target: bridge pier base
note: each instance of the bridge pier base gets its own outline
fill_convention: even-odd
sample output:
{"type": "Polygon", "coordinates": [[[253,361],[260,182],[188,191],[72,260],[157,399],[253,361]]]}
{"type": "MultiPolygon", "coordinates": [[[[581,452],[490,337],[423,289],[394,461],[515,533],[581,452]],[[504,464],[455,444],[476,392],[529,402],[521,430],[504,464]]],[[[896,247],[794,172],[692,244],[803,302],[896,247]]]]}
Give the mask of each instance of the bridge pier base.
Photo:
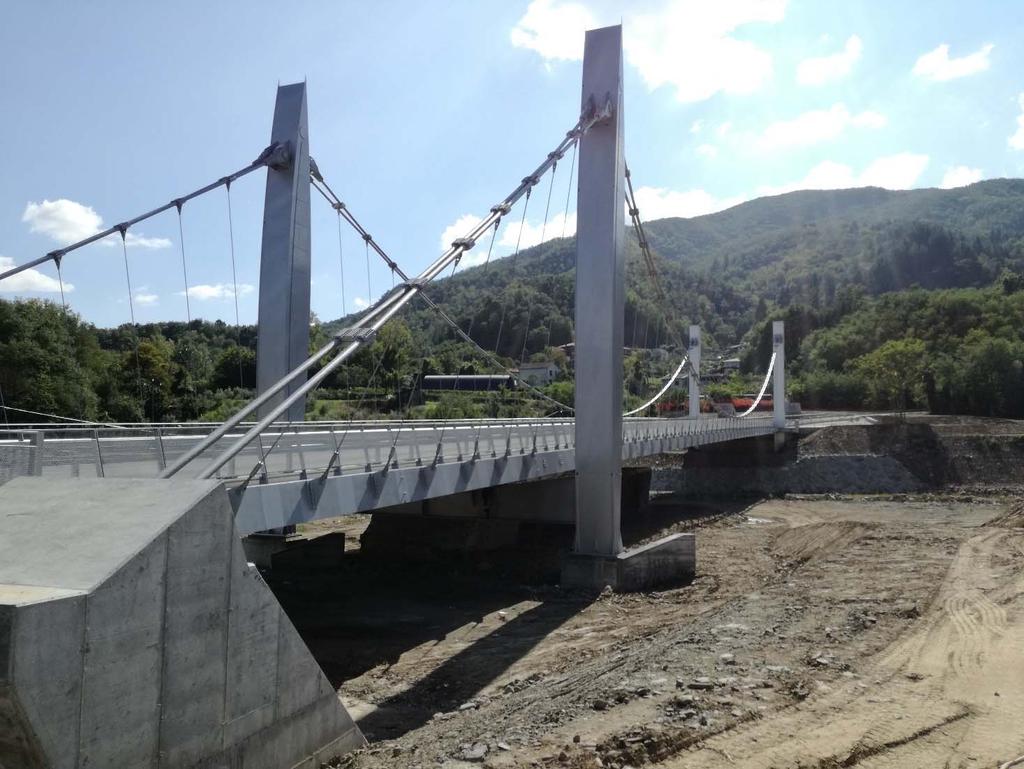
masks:
{"type": "Polygon", "coordinates": [[[694,534],[674,534],[644,545],[626,550],[615,556],[604,557],[571,553],[563,560],[561,586],[570,588],[601,589],[608,587],[617,592],[637,592],[658,587],[684,583],[692,579],[696,568],[696,543],[694,534]]]}

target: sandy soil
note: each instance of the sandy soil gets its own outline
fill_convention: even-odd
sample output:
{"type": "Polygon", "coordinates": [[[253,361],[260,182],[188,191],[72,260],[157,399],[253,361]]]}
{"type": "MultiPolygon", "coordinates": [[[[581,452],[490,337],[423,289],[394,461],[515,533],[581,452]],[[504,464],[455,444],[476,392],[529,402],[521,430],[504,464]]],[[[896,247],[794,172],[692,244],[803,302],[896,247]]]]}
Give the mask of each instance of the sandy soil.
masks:
{"type": "MultiPolygon", "coordinates": [[[[724,515],[688,510],[669,529],[698,528],[698,577],[688,586],[652,594],[586,596],[516,583],[501,562],[404,564],[362,558],[356,549],[344,571],[312,579],[275,575],[271,583],[372,742],[341,765],[361,769],[389,767],[766,767],[994,767],[1024,754],[1024,531],[1015,515],[985,526],[1010,508],[1008,500],[929,495],[921,498],[769,501],[724,515]]],[[[366,520],[349,519],[343,525],[355,535],[366,520]]]]}

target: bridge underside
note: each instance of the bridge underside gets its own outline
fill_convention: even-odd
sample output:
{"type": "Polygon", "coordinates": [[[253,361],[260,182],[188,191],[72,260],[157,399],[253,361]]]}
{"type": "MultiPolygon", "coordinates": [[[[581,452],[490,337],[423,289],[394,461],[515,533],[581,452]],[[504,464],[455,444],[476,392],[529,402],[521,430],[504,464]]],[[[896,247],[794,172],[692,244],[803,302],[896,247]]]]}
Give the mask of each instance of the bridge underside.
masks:
{"type": "MultiPolygon", "coordinates": [[[[320,519],[410,505],[431,499],[575,473],[575,448],[552,445],[545,440],[493,457],[489,452],[473,457],[473,443],[465,444],[464,453],[441,462],[401,465],[396,462],[373,472],[337,474],[263,484],[253,483],[233,489],[230,494],[236,513],[236,525],[242,535],[320,519]]],[[[775,431],[769,420],[703,420],[709,425],[706,430],[672,430],[662,425],[645,432],[638,431],[625,440],[622,451],[623,461],[720,442],[771,434],[775,431]]],[[[698,423],[686,420],[658,420],[691,426],[698,423]]]]}

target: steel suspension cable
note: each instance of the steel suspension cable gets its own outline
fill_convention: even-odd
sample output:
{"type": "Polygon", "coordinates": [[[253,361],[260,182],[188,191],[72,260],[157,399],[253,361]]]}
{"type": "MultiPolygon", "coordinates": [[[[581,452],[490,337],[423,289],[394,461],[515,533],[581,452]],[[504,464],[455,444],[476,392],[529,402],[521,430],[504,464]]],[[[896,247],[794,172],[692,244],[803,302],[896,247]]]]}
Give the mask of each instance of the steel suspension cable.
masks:
{"type": "Polygon", "coordinates": [[[508,285],[506,288],[498,330],[495,343],[495,355],[499,354],[500,343],[507,311],[508,305],[508,295],[512,286],[515,275],[515,269],[520,248],[523,230],[524,230],[527,211],[532,187],[527,189],[518,236],[514,253],[512,257],[508,285]]]}
{"type": "MultiPolygon", "coordinates": [[[[658,295],[662,308],[668,308],[668,302],[660,278],[656,263],[650,248],[637,203],[630,170],[627,163],[625,167],[626,189],[626,202],[632,224],[637,237],[637,241],[652,284],[658,295]]],[[[666,331],[672,336],[677,346],[686,349],[677,329],[665,319],[666,331]]],[[[637,330],[636,329],[638,304],[634,306],[633,321],[634,347],[637,330]]],[[[649,330],[650,318],[645,314],[646,325],[644,336],[644,349],[647,350],[647,337],[649,330]]],[[[661,397],[669,388],[665,387],[650,401],[641,410],[661,397]]],[[[657,331],[660,340],[660,324],[657,331]]]]}
{"type": "Polygon", "coordinates": [[[369,241],[368,236],[364,236],[364,240],[366,253],[367,290],[367,302],[373,302],[373,296],[371,280],[371,269],[369,249],[369,241]]]}
{"type": "Polygon", "coordinates": [[[146,401],[143,391],[139,350],[139,337],[134,310],[133,291],[126,245],[126,229],[120,231],[122,242],[122,246],[131,322],[133,331],[134,343],[134,350],[139,396],[143,410],[143,415],[145,415],[146,401]]]}
{"type": "Polygon", "coordinates": [[[184,284],[184,295],[186,306],[187,323],[191,324],[191,319],[189,289],[189,285],[183,231],[182,214],[183,201],[177,201],[176,204],[178,222],[180,251],[184,284]]]}
{"type": "Polygon", "coordinates": [[[61,302],[63,313],[66,321],[68,316],[67,312],[68,310],[65,294],[64,281],[63,281],[61,264],[60,260],[56,260],[55,264],[57,273],[60,292],[61,302]]]}
{"type": "Polygon", "coordinates": [[[230,181],[225,185],[226,193],[230,251],[232,278],[232,292],[234,305],[236,338],[236,344],[238,348],[239,384],[240,389],[245,389],[244,380],[243,363],[241,347],[240,318],[238,300],[238,288],[236,267],[235,246],[233,230],[233,223],[230,181]]]}
{"type": "Polygon", "coordinates": [[[7,408],[3,394],[2,384],[0,384],[0,408],[3,412],[4,419],[5,425],[9,430],[10,424],[8,417],[7,408]]]}
{"type": "Polygon", "coordinates": [[[658,401],[674,384],[679,377],[685,367],[689,365],[689,361],[688,357],[684,355],[679,365],[663,387],[650,399],[642,405],[629,411],[623,413],[623,417],[630,417],[643,411],[658,401]]]}
{"type": "MultiPolygon", "coordinates": [[[[551,178],[549,184],[549,190],[547,198],[539,245],[543,244],[547,226],[550,208],[551,196],[557,168],[557,161],[551,166],[551,178]]],[[[525,357],[528,343],[531,317],[532,317],[532,302],[527,304],[528,310],[519,365],[520,365],[520,370],[525,362],[525,357]]],[[[525,223],[525,206],[523,217],[525,223]]],[[[520,238],[522,231],[522,226],[521,224],[520,238]]]]}
{"type": "Polygon", "coordinates": [[[765,378],[757,397],[748,409],[741,414],[737,415],[737,418],[742,418],[747,416],[753,412],[760,403],[766,391],[768,384],[771,379],[776,359],[776,354],[774,351],[771,356],[765,378]]]}
{"type": "Polygon", "coordinates": [[[124,425],[80,419],[54,414],[6,406],[3,401],[3,397],[2,388],[0,388],[0,409],[4,410],[5,423],[10,427],[6,412],[8,411],[44,417],[51,419],[63,420],[77,424],[93,425],[97,426],[113,428],[123,428],[124,425]]]}
{"type": "Polygon", "coordinates": [[[544,217],[539,245],[545,242],[546,227],[548,220],[552,195],[557,169],[557,159],[551,167],[551,178],[549,184],[549,189],[546,202],[544,217]]]}
{"type": "Polygon", "coordinates": [[[567,225],[568,212],[574,176],[573,172],[575,167],[575,163],[577,150],[577,144],[573,144],[573,148],[572,157],[569,174],[569,181],[567,189],[565,210],[563,215],[562,236],[564,238],[567,225]]]}
{"type": "MultiPolygon", "coordinates": [[[[76,371],[81,372],[81,367],[80,362],[74,352],[74,342],[78,340],[76,330],[68,312],[68,306],[65,297],[65,290],[62,272],[61,259],[54,259],[58,279],[61,301],[64,323],[72,344],[72,354],[70,358],[76,371]]],[[[79,405],[80,416],[83,420],[86,415],[86,391],[84,385],[81,389],[81,397],[79,405]]]]}
{"type": "MultiPolygon", "coordinates": [[[[401,268],[366,231],[351,212],[347,205],[339,200],[313,163],[311,161],[311,175],[314,186],[321,195],[360,235],[369,246],[377,253],[393,272],[400,276],[409,286],[414,283],[401,268]]],[[[478,353],[490,364],[503,371],[519,384],[555,405],[560,409],[572,411],[571,407],[547,396],[524,381],[494,355],[483,348],[432,300],[421,285],[418,294],[429,307],[451,326],[458,336],[473,346],[478,353]]],[[[502,205],[492,207],[493,224],[487,226],[492,228],[487,257],[483,267],[487,268],[490,262],[497,232],[503,216],[507,211],[502,205]]],[[[467,247],[452,260],[453,273],[467,247]]],[[[452,248],[464,246],[467,238],[456,240],[452,248]]],[[[473,241],[477,239],[484,233],[480,233],[473,241]]],[[[479,224],[475,231],[481,230],[479,224]]],[[[524,184],[531,178],[526,177],[524,184]]]]}
{"type": "MultiPolygon", "coordinates": [[[[443,421],[441,430],[435,450],[433,463],[436,465],[441,460],[443,449],[443,442],[450,415],[446,414],[443,421]]],[[[456,372],[454,391],[458,392],[461,374],[461,365],[456,372]]],[[[452,264],[452,271],[450,278],[454,276],[458,263],[457,261],[452,264]]],[[[421,297],[425,297],[425,294],[421,294],[421,297]]]]}
{"type": "Polygon", "coordinates": [[[345,282],[344,273],[343,250],[342,219],[339,211],[337,212],[338,246],[339,244],[339,265],[342,311],[341,317],[347,317],[347,307],[345,295],[345,282]]]}
{"type": "Polygon", "coordinates": [[[173,200],[150,211],[127,220],[62,248],[50,252],[43,256],[7,270],[0,274],[0,281],[49,261],[56,261],[69,253],[114,234],[126,232],[130,227],[213,190],[222,185],[227,184],[265,166],[287,161],[288,151],[285,146],[276,143],[265,148],[255,160],[247,166],[214,182],[173,200]]]}
{"type": "Polygon", "coordinates": [[[338,354],[290,394],[268,414],[203,468],[196,477],[209,478],[259,434],[265,424],[271,423],[295,401],[318,386],[320,382],[364,344],[376,331],[419,293],[424,285],[435,278],[445,267],[475,245],[476,240],[525,193],[530,185],[526,181],[544,173],[554,162],[552,155],[560,156],[594,125],[611,117],[613,112],[610,99],[601,107],[589,102],[577,123],[548,157],[501,202],[492,207],[490,215],[481,220],[465,237],[459,239],[414,279],[406,282],[380,299],[359,318],[358,325],[344,331],[273,385],[244,406],[230,418],[161,473],[161,477],[171,477],[241,422],[246,416],[267,402],[323,358],[336,350],[338,354]]]}
{"type": "MultiPolygon", "coordinates": [[[[377,375],[381,367],[385,352],[381,350],[367,383],[361,394],[355,410],[350,416],[340,442],[336,442],[335,449],[331,456],[325,469],[321,475],[321,480],[325,479],[340,456],[340,452],[355,420],[357,412],[361,411],[368,392],[374,388],[377,375]]],[[[296,422],[290,421],[279,425],[277,436],[268,449],[262,451],[262,441],[260,441],[261,449],[261,456],[242,484],[243,487],[249,483],[262,466],[267,472],[267,460],[280,442],[286,431],[294,428],[296,422]]]]}

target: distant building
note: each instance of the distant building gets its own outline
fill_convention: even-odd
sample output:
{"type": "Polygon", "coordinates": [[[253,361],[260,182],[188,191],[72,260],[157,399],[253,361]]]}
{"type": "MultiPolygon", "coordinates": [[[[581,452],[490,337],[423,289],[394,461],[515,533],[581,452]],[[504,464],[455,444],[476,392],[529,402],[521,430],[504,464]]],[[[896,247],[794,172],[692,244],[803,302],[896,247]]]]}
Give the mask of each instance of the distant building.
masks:
{"type": "Polygon", "coordinates": [[[726,374],[730,374],[739,371],[740,365],[740,358],[730,358],[723,361],[723,369],[726,374]]]}
{"type": "Polygon", "coordinates": [[[447,374],[443,375],[423,375],[421,386],[423,390],[494,391],[504,388],[513,389],[517,386],[513,377],[506,374],[464,374],[456,375],[447,374]]]}
{"type": "Polygon", "coordinates": [[[519,375],[521,380],[533,386],[543,386],[549,384],[555,380],[559,372],[558,366],[552,361],[543,361],[532,363],[524,363],[520,366],[519,375]]]}

